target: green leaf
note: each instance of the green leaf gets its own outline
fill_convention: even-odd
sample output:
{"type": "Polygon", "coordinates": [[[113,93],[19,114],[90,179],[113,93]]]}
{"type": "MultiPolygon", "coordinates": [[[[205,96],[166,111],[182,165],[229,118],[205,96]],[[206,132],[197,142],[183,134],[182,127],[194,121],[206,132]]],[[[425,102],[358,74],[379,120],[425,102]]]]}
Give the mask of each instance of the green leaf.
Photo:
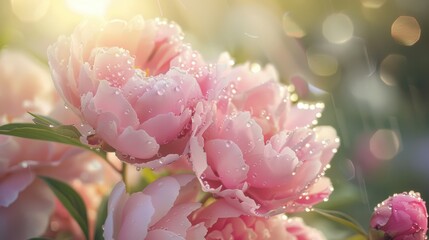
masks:
{"type": "Polygon", "coordinates": [[[357,234],[355,235],[354,235],[350,237],[349,237],[345,240],[368,240],[368,237],[364,236],[366,235],[357,234]]]}
{"type": "Polygon", "coordinates": [[[25,138],[55,142],[76,146],[93,152],[105,159],[106,159],[106,153],[98,149],[93,149],[86,145],[81,143],[79,139],[81,135],[77,129],[73,126],[69,125],[59,125],[52,127],[41,124],[27,123],[13,123],[0,126],[0,134],[25,138]]]}
{"type": "Polygon", "coordinates": [[[33,120],[34,123],[37,124],[46,126],[51,127],[58,126],[62,124],[56,120],[49,117],[36,114],[29,112],[28,112],[30,115],[34,117],[33,120]]]}
{"type": "Polygon", "coordinates": [[[80,227],[83,232],[86,239],[89,239],[89,234],[88,219],[87,214],[86,207],[82,199],[78,193],[71,187],[68,184],[46,176],[38,176],[45,181],[57,197],[59,201],[60,201],[70,214],[76,221],[80,227]]]}
{"type": "Polygon", "coordinates": [[[96,222],[94,236],[94,240],[103,240],[103,234],[104,230],[103,229],[103,225],[106,219],[107,215],[108,197],[104,197],[98,208],[96,222]]]}
{"type": "Polygon", "coordinates": [[[367,236],[367,234],[360,224],[355,220],[351,217],[344,213],[332,210],[314,209],[314,213],[315,212],[333,221],[348,227],[352,229],[361,235],[367,236]]]}

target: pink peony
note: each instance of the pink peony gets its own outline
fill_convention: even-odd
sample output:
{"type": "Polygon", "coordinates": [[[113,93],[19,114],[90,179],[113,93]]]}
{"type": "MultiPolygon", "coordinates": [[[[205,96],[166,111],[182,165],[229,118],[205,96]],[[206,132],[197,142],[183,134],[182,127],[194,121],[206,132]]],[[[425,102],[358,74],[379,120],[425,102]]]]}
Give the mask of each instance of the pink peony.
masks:
{"type": "Polygon", "coordinates": [[[57,89],[72,109],[80,115],[85,123],[89,124],[96,132],[88,132],[91,142],[99,142],[107,149],[114,149],[122,160],[144,167],[158,167],[179,159],[185,150],[193,112],[197,101],[204,98],[198,82],[193,75],[188,74],[177,66],[172,68],[172,62],[182,54],[193,51],[181,42],[182,34],[177,25],[159,20],[144,21],[141,17],[136,17],[128,22],[118,20],[99,23],[84,23],[77,27],[71,37],[61,37],[48,51],[49,62],[57,89]]]}
{"type": "Polygon", "coordinates": [[[211,124],[205,119],[194,117],[193,136],[190,143],[191,160],[194,170],[202,185],[203,190],[224,198],[231,204],[243,210],[248,214],[265,215],[272,215],[282,212],[291,212],[304,210],[321,201],[326,200],[332,190],[331,184],[328,178],[323,177],[325,171],[339,143],[334,129],[329,127],[303,128],[279,132],[268,139],[264,138],[262,128],[251,116],[250,112],[234,112],[229,115],[217,114],[211,124]],[[204,125],[204,121],[207,126],[205,131],[198,127],[204,125]]]}
{"type": "Polygon", "coordinates": [[[221,199],[210,205],[197,211],[194,217],[194,222],[204,222],[205,226],[207,227],[208,231],[204,239],[208,240],[248,239],[261,240],[276,240],[280,239],[291,240],[322,240],[326,239],[321,232],[313,228],[306,226],[301,218],[289,218],[285,215],[278,215],[267,218],[265,217],[261,217],[241,215],[242,213],[232,208],[221,199]]]}
{"type": "Polygon", "coordinates": [[[10,49],[2,49],[0,52],[0,94],[2,101],[0,101],[0,116],[6,116],[7,121],[15,118],[19,118],[27,114],[28,111],[32,112],[36,112],[40,114],[46,114],[51,111],[55,101],[57,98],[48,70],[34,59],[22,52],[10,49]]]}
{"type": "Polygon", "coordinates": [[[48,176],[69,182],[78,179],[83,182],[88,183],[93,183],[103,179],[101,172],[105,170],[100,158],[91,153],[83,153],[78,149],[59,144],[4,136],[0,136],[0,182],[0,239],[25,239],[42,235],[46,230],[50,222],[50,218],[55,209],[55,197],[47,185],[37,178],[38,175],[48,176]]]}
{"type": "MultiPolygon", "coordinates": [[[[269,65],[262,69],[258,64],[251,64],[247,63],[245,64],[227,68],[222,76],[229,85],[225,88],[220,96],[220,108],[225,112],[246,111],[250,112],[252,117],[259,125],[262,129],[264,137],[268,139],[280,131],[285,130],[292,130],[299,127],[306,127],[318,122],[317,118],[321,116],[321,112],[325,106],[321,103],[313,104],[308,104],[300,102],[297,104],[292,104],[287,87],[280,83],[277,73],[273,66],[269,65]]],[[[224,58],[229,58],[229,56],[224,56],[224,58]]]]}
{"type": "Polygon", "coordinates": [[[111,193],[108,204],[108,213],[106,221],[104,225],[104,239],[128,240],[139,239],[185,239],[189,240],[202,239],[206,231],[205,227],[201,224],[192,224],[188,218],[194,210],[198,209],[202,205],[194,201],[198,192],[198,183],[193,175],[175,175],[161,178],[152,183],[141,192],[134,193],[130,195],[126,194],[125,185],[123,182],[118,183],[111,193]]]}
{"type": "Polygon", "coordinates": [[[371,239],[378,240],[388,239],[401,240],[421,240],[426,239],[426,234],[428,227],[428,216],[425,203],[418,193],[412,191],[408,193],[395,194],[384,201],[376,207],[370,221],[371,231],[371,239]]]}

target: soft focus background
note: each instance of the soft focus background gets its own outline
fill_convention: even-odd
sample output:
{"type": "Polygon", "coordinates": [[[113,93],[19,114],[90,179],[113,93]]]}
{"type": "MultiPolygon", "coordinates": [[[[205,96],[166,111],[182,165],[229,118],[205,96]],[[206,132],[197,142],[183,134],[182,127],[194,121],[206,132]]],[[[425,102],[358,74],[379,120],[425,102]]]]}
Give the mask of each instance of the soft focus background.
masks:
{"type": "MultiPolygon", "coordinates": [[[[278,69],[282,82],[295,85],[288,88],[294,101],[324,101],[326,108],[318,123],[333,125],[338,131],[342,144],[327,174],[332,180],[336,189],[330,201],[320,206],[345,212],[357,219],[365,228],[375,205],[394,193],[412,190],[420,192],[423,198],[429,200],[429,106],[429,14],[429,1],[422,0],[230,0],[0,0],[0,47],[20,50],[33,56],[46,66],[46,48],[61,34],[69,34],[80,21],[89,18],[116,18],[129,19],[140,13],[146,18],[161,17],[175,21],[182,27],[186,35],[185,40],[191,43],[208,59],[214,60],[222,51],[229,51],[239,64],[248,61],[253,62],[252,68],[256,71],[269,62],[278,69]]],[[[320,228],[331,239],[344,239],[353,232],[309,213],[305,215],[313,225],[320,228]]]]}

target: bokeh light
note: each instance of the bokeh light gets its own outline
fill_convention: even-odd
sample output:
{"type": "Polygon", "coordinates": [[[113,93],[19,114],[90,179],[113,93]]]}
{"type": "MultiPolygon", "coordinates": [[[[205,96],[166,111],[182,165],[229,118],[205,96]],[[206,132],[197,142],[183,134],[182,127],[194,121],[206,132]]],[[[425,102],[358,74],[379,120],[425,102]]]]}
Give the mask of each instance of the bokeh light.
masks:
{"type": "Polygon", "coordinates": [[[338,68],[338,61],[334,56],[326,54],[310,48],[310,49],[307,50],[307,58],[308,64],[311,70],[316,74],[320,76],[331,76],[335,74],[337,72],[338,68]]]}
{"type": "Polygon", "coordinates": [[[386,85],[393,86],[397,85],[398,82],[403,76],[405,74],[407,61],[406,57],[403,56],[398,54],[389,54],[388,56],[384,58],[380,65],[380,71],[379,69],[380,78],[386,85]]]}
{"type": "Polygon", "coordinates": [[[45,16],[49,9],[50,4],[50,0],[11,0],[11,5],[13,13],[22,21],[25,22],[34,22],[39,20],[44,16],[45,16]]]}
{"type": "Polygon", "coordinates": [[[391,27],[391,34],[393,39],[399,43],[406,46],[411,46],[415,44],[420,38],[421,33],[421,29],[419,24],[415,17],[409,16],[399,16],[393,23],[391,27]]]}
{"type": "Polygon", "coordinates": [[[345,43],[353,37],[354,27],[350,17],[342,13],[337,13],[331,15],[327,17],[323,23],[323,35],[329,42],[337,44],[345,43]]]}
{"type": "Polygon", "coordinates": [[[104,15],[107,8],[111,1],[112,0],[66,0],[67,4],[71,10],[72,10],[77,13],[85,15],[98,16],[102,16],[104,15]]]}
{"type": "Polygon", "coordinates": [[[361,0],[362,7],[363,6],[367,8],[372,8],[374,9],[379,8],[385,4],[386,0],[361,0]]]}
{"type": "Polygon", "coordinates": [[[373,155],[377,158],[381,160],[389,160],[395,157],[399,151],[400,147],[400,141],[398,135],[395,131],[386,129],[378,129],[372,136],[370,140],[370,150],[373,155]]]}
{"type": "Polygon", "coordinates": [[[283,13],[282,25],[283,23],[283,29],[286,35],[291,37],[300,38],[304,37],[305,36],[305,32],[304,31],[296,22],[291,16],[289,13],[285,13],[284,15],[283,13]]]}

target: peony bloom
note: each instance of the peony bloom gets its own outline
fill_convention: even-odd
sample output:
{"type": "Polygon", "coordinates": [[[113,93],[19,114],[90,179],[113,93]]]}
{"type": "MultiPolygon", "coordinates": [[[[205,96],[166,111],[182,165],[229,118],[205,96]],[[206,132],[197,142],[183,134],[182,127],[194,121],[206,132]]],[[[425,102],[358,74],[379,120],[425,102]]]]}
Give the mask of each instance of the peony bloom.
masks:
{"type": "MultiPolygon", "coordinates": [[[[94,154],[72,147],[51,142],[38,141],[3,135],[0,135],[0,239],[25,239],[42,235],[50,224],[52,213],[56,211],[55,197],[47,185],[37,178],[38,175],[47,176],[70,182],[78,179],[85,183],[93,183],[99,181],[103,178],[104,167],[101,159],[94,154]]],[[[29,121],[30,116],[26,111],[31,111],[41,114],[47,114],[60,121],[70,123],[75,122],[76,118],[71,111],[67,111],[62,104],[53,103],[57,98],[48,72],[25,55],[21,53],[3,49],[0,55],[0,82],[2,86],[0,90],[0,104],[8,103],[0,108],[0,124],[29,121]],[[17,101],[10,101],[11,97],[17,101]]]]}
{"type": "Polygon", "coordinates": [[[25,53],[9,49],[2,49],[0,52],[0,94],[2,101],[0,101],[0,117],[5,116],[7,120],[10,120],[21,117],[29,111],[41,114],[46,114],[50,112],[55,104],[54,103],[57,98],[48,70],[25,53]]]}
{"type": "Polygon", "coordinates": [[[326,239],[323,234],[319,231],[306,225],[300,217],[289,218],[285,215],[278,215],[267,218],[266,217],[246,216],[232,208],[221,199],[210,205],[197,211],[194,217],[194,222],[204,222],[205,226],[207,227],[208,231],[204,239],[208,240],[248,239],[259,240],[276,240],[280,239],[287,240],[322,240],[326,239]]]}
{"type": "Polygon", "coordinates": [[[114,149],[122,160],[144,167],[158,167],[176,160],[184,153],[195,105],[204,97],[197,80],[178,66],[173,67],[173,61],[181,55],[193,51],[181,42],[182,34],[177,25],[159,20],[144,21],[141,17],[136,17],[128,22],[118,20],[99,23],[86,23],[79,25],[70,37],[63,37],[48,49],[49,62],[55,84],[61,95],[70,107],[81,116],[82,120],[95,130],[88,132],[91,142],[95,139],[108,149],[114,149]]]}
{"type": "Polygon", "coordinates": [[[376,207],[370,221],[371,231],[371,239],[378,240],[388,239],[401,240],[421,240],[426,239],[426,234],[428,226],[428,216],[425,204],[419,193],[412,192],[407,193],[395,194],[384,201],[376,207]]]}
{"type": "Polygon", "coordinates": [[[194,170],[202,185],[203,190],[224,198],[231,204],[250,214],[263,215],[272,215],[282,212],[292,212],[304,210],[321,201],[326,200],[332,190],[331,184],[328,178],[323,177],[325,170],[329,167],[329,163],[339,144],[335,130],[329,127],[303,128],[279,132],[268,139],[264,138],[263,130],[249,112],[236,112],[229,115],[217,114],[212,123],[208,125],[204,131],[199,131],[198,124],[202,125],[207,119],[193,118],[195,126],[190,144],[191,160],[194,170]]]}
{"type": "Polygon", "coordinates": [[[0,239],[25,239],[42,235],[45,232],[51,221],[51,215],[56,211],[55,198],[48,186],[36,177],[39,175],[47,176],[70,182],[78,180],[86,184],[101,181],[103,176],[102,172],[105,170],[100,158],[89,152],[83,153],[78,149],[55,143],[37,141],[5,136],[0,136],[0,164],[1,162],[0,174],[0,239]]]}
{"type": "MultiPolygon", "coordinates": [[[[250,112],[252,117],[259,125],[262,129],[264,137],[268,139],[280,131],[285,130],[291,130],[301,127],[308,127],[317,122],[317,118],[321,116],[321,112],[324,107],[323,103],[312,104],[308,104],[300,102],[293,105],[287,87],[281,84],[277,73],[272,65],[268,65],[263,69],[257,64],[244,63],[245,64],[227,68],[222,75],[222,76],[229,85],[223,89],[222,93],[219,97],[220,102],[219,107],[225,112],[246,111],[250,112]]],[[[227,54],[223,57],[233,62],[227,54]]]]}
{"type": "Polygon", "coordinates": [[[192,224],[188,218],[192,212],[200,207],[200,203],[194,202],[198,191],[198,184],[194,176],[190,175],[175,175],[161,178],[152,183],[141,192],[134,193],[130,195],[126,194],[125,185],[123,182],[118,183],[110,195],[108,205],[108,213],[106,221],[104,225],[104,238],[121,240],[124,239],[130,240],[137,239],[184,239],[190,240],[197,239],[203,239],[206,230],[202,224],[192,224]]]}

